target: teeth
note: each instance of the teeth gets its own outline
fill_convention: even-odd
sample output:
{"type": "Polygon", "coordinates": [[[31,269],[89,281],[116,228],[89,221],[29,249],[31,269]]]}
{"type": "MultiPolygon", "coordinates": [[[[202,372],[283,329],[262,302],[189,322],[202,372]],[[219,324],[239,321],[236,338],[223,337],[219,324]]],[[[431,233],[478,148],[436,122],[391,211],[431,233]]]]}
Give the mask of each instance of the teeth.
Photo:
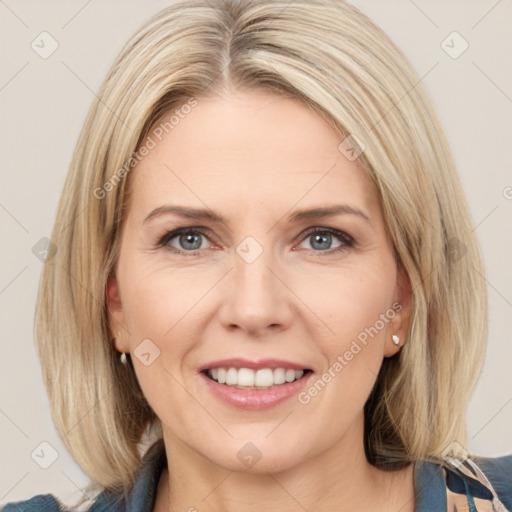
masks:
{"type": "Polygon", "coordinates": [[[254,389],[261,389],[292,382],[302,377],[305,372],[302,370],[297,370],[281,368],[273,369],[260,369],[255,371],[251,369],[245,368],[235,369],[237,368],[215,368],[208,371],[208,375],[214,380],[222,384],[235,387],[254,389]]]}

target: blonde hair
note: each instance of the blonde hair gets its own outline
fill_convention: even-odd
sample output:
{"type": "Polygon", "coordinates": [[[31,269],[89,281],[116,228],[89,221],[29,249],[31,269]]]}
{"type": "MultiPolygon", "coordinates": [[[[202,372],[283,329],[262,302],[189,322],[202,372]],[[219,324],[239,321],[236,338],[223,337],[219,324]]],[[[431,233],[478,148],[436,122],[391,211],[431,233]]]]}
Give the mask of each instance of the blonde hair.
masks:
{"type": "Polygon", "coordinates": [[[439,457],[452,440],[464,444],[466,437],[466,405],[482,364],[487,332],[487,297],[480,251],[473,234],[470,216],[444,133],[415,72],[391,40],[359,10],[342,1],[314,0],[240,1],[186,0],[168,7],[153,17],[131,38],[111,68],[88,115],[77,144],[60,201],[52,236],[57,251],[43,269],[36,311],[36,341],[55,425],[72,456],[93,481],[105,488],[125,491],[131,487],[141,461],[141,440],[161,437],[161,425],[143,396],[132,367],[121,365],[111,339],[105,291],[117,260],[129,177],[143,151],[137,152],[155,124],[165,113],[223,89],[226,85],[270,91],[301,100],[344,136],[351,134],[365,146],[358,160],[375,185],[398,263],[410,279],[413,295],[410,329],[404,346],[397,356],[385,359],[374,389],[365,407],[367,458],[378,467],[392,467],[425,457],[439,457]]]}

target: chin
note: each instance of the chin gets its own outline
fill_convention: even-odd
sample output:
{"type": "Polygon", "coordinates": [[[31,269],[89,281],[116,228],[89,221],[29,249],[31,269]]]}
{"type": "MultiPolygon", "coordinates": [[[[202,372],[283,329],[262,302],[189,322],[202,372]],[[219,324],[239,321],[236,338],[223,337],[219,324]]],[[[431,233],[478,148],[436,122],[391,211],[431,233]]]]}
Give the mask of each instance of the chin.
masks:
{"type": "Polygon", "coordinates": [[[228,470],[240,473],[257,474],[275,473],[287,470],[299,464],[304,459],[305,455],[297,452],[297,443],[283,443],[276,438],[273,442],[267,439],[262,436],[260,442],[252,436],[253,441],[248,440],[247,436],[244,440],[235,440],[224,447],[219,446],[212,454],[204,452],[204,456],[208,458],[211,462],[228,470]],[[219,452],[224,454],[219,458],[219,452]]]}

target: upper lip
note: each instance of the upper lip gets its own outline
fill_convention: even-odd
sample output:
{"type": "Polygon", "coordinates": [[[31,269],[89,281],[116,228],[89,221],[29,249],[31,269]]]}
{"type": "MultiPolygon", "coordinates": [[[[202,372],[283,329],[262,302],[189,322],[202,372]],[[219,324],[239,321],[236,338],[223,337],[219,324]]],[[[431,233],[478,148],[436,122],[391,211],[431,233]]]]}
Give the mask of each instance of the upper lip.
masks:
{"type": "Polygon", "coordinates": [[[203,365],[199,369],[200,372],[210,369],[217,368],[237,368],[235,369],[246,368],[256,370],[267,368],[272,369],[281,368],[299,370],[309,369],[307,365],[286,360],[270,358],[253,361],[242,358],[232,358],[228,359],[225,359],[213,361],[203,365]]]}

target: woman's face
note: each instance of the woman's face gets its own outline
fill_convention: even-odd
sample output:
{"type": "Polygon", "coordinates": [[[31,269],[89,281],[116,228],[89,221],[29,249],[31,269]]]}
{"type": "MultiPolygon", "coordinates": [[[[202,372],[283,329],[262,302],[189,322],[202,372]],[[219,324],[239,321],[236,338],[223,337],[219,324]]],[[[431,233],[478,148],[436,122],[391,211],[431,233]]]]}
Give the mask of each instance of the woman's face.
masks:
{"type": "Polygon", "coordinates": [[[351,154],[338,149],[343,139],[320,117],[298,101],[262,92],[236,91],[217,98],[197,98],[197,104],[170,129],[155,128],[146,142],[148,153],[130,174],[130,195],[115,278],[108,284],[112,332],[122,331],[116,345],[119,351],[130,352],[140,385],[150,405],[162,421],[166,442],[211,464],[241,471],[279,471],[311,460],[327,450],[361,450],[363,432],[363,408],[384,359],[400,350],[391,340],[392,333],[404,338],[410,288],[398,273],[379,204],[370,183],[351,154]],[[213,376],[228,383],[214,382],[205,372],[213,368],[213,376]],[[320,209],[337,209],[335,214],[320,215],[320,209]],[[296,382],[286,382],[301,375],[294,370],[308,370],[296,382]],[[236,388],[253,383],[263,389],[236,388]]]}

